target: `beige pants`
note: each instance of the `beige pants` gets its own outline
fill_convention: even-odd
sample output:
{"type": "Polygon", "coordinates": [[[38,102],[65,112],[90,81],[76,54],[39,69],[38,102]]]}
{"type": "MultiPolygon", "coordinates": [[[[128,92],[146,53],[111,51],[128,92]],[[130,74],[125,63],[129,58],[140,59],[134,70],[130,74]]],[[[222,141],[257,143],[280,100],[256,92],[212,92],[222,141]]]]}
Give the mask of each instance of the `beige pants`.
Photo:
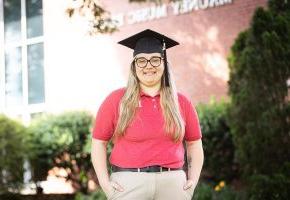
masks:
{"type": "Polygon", "coordinates": [[[122,192],[115,190],[110,191],[107,195],[109,200],[191,200],[193,195],[194,189],[193,187],[186,190],[182,189],[186,182],[186,176],[184,170],[178,170],[174,171],[169,171],[152,173],[142,172],[115,172],[110,175],[110,180],[116,182],[124,188],[124,191],[122,192]]]}

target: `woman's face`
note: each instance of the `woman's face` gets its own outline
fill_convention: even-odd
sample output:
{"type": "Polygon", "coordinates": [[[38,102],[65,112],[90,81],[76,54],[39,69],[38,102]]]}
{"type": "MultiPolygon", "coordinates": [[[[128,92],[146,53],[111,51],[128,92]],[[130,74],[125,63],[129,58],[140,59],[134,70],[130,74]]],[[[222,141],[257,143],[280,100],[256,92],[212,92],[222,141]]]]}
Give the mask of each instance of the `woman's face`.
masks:
{"type": "Polygon", "coordinates": [[[164,63],[160,53],[141,53],[136,55],[134,62],[137,76],[141,84],[147,87],[151,87],[156,86],[161,84],[161,78],[163,74],[164,70],[164,63]]]}

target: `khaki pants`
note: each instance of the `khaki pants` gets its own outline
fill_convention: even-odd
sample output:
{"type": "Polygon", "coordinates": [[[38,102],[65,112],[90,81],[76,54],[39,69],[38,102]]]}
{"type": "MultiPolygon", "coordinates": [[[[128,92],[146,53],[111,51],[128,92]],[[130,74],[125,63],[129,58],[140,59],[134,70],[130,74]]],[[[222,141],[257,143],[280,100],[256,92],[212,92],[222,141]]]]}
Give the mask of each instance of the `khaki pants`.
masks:
{"type": "Polygon", "coordinates": [[[186,190],[182,189],[186,182],[186,173],[182,170],[178,170],[174,171],[169,171],[152,173],[142,172],[115,172],[110,175],[110,180],[116,182],[124,188],[124,192],[117,191],[115,190],[110,192],[107,196],[109,200],[191,200],[193,195],[194,189],[193,187],[186,190]]]}

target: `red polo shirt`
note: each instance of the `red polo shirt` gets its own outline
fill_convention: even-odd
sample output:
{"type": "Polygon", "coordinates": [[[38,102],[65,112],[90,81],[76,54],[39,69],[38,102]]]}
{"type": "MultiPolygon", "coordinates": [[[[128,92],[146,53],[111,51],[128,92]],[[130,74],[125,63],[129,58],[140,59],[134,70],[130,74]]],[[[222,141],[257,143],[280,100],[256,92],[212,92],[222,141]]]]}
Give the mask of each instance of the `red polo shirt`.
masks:
{"type": "MultiPolygon", "coordinates": [[[[182,167],[184,163],[184,148],[182,142],[174,143],[169,136],[165,135],[164,124],[164,120],[160,103],[160,96],[159,94],[153,97],[141,92],[140,97],[139,107],[137,108],[136,115],[131,124],[127,127],[124,138],[122,137],[116,141],[112,150],[110,158],[110,163],[117,166],[124,167],[135,168],[144,167],[152,165],[158,165],[166,167],[175,168],[182,167]]],[[[125,92],[125,87],[112,92],[103,102],[100,107],[97,114],[93,131],[93,138],[107,141],[111,139],[112,136],[117,123],[119,112],[119,104],[121,99],[125,92]]],[[[178,98],[181,114],[185,123],[185,134],[184,139],[187,141],[199,140],[202,136],[200,129],[197,113],[189,100],[182,94],[178,93],[178,98]]]]}

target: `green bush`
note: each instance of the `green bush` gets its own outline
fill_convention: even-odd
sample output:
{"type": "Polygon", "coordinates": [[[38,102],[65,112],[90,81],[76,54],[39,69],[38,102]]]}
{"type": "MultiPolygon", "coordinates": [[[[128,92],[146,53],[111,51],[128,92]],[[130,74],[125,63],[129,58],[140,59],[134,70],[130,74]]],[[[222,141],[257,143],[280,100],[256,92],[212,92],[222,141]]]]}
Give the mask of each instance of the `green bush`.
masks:
{"type": "Polygon", "coordinates": [[[276,185],[275,194],[281,193],[286,196],[284,191],[288,191],[288,198],[290,195],[289,184],[285,184],[283,177],[289,177],[290,153],[289,148],[290,144],[289,131],[290,133],[289,118],[290,114],[289,93],[289,89],[287,85],[290,75],[290,5],[290,1],[278,0],[270,0],[268,3],[268,9],[262,8],[258,8],[254,14],[250,28],[244,32],[240,34],[232,48],[232,54],[229,59],[230,68],[229,92],[231,97],[230,120],[230,125],[236,148],[236,157],[239,162],[245,184],[249,191],[249,199],[270,199],[269,192],[273,191],[269,185],[276,185]],[[274,174],[281,174],[277,177],[272,175],[274,174]]]}
{"type": "Polygon", "coordinates": [[[238,199],[237,192],[234,191],[234,190],[227,186],[225,186],[225,187],[220,190],[222,191],[217,191],[213,194],[215,194],[213,200],[234,200],[238,199]]]}
{"type": "Polygon", "coordinates": [[[223,180],[227,181],[232,181],[236,177],[237,171],[237,167],[234,161],[234,153],[235,151],[229,126],[226,118],[227,114],[228,103],[224,102],[217,103],[219,102],[212,101],[209,105],[201,104],[197,106],[203,137],[205,159],[203,169],[203,175],[208,178],[214,181],[223,180]]]}
{"type": "Polygon", "coordinates": [[[90,157],[91,128],[92,124],[92,116],[86,112],[68,112],[58,115],[49,115],[43,116],[32,122],[29,128],[31,148],[33,155],[30,160],[33,170],[33,180],[36,182],[46,178],[48,170],[54,167],[64,168],[68,172],[67,180],[71,181],[74,188],[85,193],[88,191],[88,180],[94,178],[94,173],[91,162],[90,157]]]}
{"type": "Polygon", "coordinates": [[[240,195],[229,186],[225,185],[225,183],[224,181],[220,181],[217,186],[207,183],[203,182],[197,185],[197,186],[194,193],[193,200],[238,200],[240,195]]]}
{"type": "Polygon", "coordinates": [[[105,193],[101,191],[103,190],[98,190],[100,191],[93,192],[89,194],[77,193],[74,200],[105,200],[107,199],[105,193]]]}
{"type": "Polygon", "coordinates": [[[251,176],[249,181],[252,187],[249,190],[249,196],[248,194],[250,200],[263,199],[275,199],[284,200],[289,199],[289,193],[290,183],[289,176],[286,177],[284,174],[263,175],[262,175],[261,174],[257,175],[251,176]]]}
{"type": "Polygon", "coordinates": [[[26,130],[24,126],[17,122],[8,118],[4,115],[0,115],[0,158],[1,156],[0,163],[0,193],[7,192],[8,190],[13,191],[18,190],[21,186],[23,182],[23,178],[24,170],[23,166],[27,151],[25,140],[26,134],[26,130]]]}
{"type": "Polygon", "coordinates": [[[213,199],[213,195],[214,191],[212,187],[209,184],[201,183],[199,184],[198,184],[194,192],[193,200],[211,200],[213,199]]]}

